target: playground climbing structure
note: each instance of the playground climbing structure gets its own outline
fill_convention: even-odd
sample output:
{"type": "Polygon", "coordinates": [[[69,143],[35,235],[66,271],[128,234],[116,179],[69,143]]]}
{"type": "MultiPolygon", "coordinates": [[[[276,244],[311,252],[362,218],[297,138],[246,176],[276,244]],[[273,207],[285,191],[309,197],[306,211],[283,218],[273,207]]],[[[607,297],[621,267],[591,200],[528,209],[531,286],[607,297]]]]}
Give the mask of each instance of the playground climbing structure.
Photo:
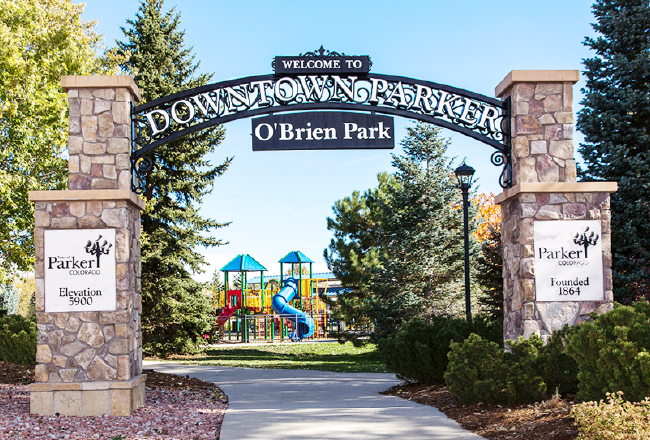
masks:
{"type": "Polygon", "coordinates": [[[221,269],[224,274],[224,283],[221,289],[212,289],[213,300],[217,315],[214,332],[223,340],[247,342],[264,340],[270,342],[283,341],[287,339],[295,340],[327,338],[334,325],[327,307],[321,296],[326,294],[328,279],[313,278],[312,261],[298,251],[293,251],[280,260],[280,276],[268,278],[265,283],[264,273],[268,270],[248,254],[238,255],[221,269]],[[249,283],[248,272],[259,272],[259,279],[254,283],[249,283]],[[309,279],[306,272],[301,264],[309,264],[309,279]],[[284,264],[291,264],[290,269],[284,274],[284,264]]]}

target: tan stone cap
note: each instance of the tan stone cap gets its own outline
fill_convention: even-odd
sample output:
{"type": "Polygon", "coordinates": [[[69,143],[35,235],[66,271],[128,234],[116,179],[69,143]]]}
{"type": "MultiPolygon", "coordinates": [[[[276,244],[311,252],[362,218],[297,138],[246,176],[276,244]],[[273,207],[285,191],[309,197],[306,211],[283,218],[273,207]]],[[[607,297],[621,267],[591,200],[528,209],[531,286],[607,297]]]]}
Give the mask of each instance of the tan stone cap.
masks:
{"type": "Polygon", "coordinates": [[[569,82],[573,84],[579,80],[579,70],[513,70],[499,83],[495,89],[495,97],[501,97],[507,89],[515,83],[538,83],[547,82],[560,83],[569,82]]]}
{"type": "Polygon", "coordinates": [[[140,102],[142,98],[138,87],[135,83],[132,76],[128,75],[91,75],[75,76],[68,75],[64,76],[61,76],[61,84],[66,93],[69,89],[90,88],[128,88],[135,97],[134,102],[140,102]]]}
{"type": "Polygon", "coordinates": [[[145,202],[130,190],[116,189],[96,189],[94,190],[62,190],[40,191],[29,191],[29,200],[33,202],[58,202],[81,201],[128,201],[137,207],[141,210],[145,210],[145,202]]]}
{"type": "Polygon", "coordinates": [[[66,391],[89,390],[125,389],[131,389],[146,381],[147,375],[145,374],[141,374],[127,381],[113,381],[79,382],[61,383],[33,383],[29,385],[30,392],[66,391]]]}
{"type": "Polygon", "coordinates": [[[612,193],[617,191],[618,187],[618,182],[586,182],[564,183],[551,183],[529,182],[522,182],[506,190],[495,197],[495,203],[499,204],[522,193],[612,193]]]}

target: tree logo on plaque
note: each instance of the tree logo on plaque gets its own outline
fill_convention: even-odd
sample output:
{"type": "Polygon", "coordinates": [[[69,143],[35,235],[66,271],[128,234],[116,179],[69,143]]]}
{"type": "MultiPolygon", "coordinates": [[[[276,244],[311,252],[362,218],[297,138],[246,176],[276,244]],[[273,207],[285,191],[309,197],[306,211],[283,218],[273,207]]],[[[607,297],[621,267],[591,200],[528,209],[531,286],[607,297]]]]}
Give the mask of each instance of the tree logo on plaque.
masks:
{"type": "Polygon", "coordinates": [[[574,243],[584,247],[585,258],[588,258],[588,246],[594,246],[598,243],[599,235],[592,231],[590,235],[588,226],[581,235],[580,232],[576,233],[574,239],[574,243]]]}
{"type": "Polygon", "coordinates": [[[100,259],[101,255],[108,255],[110,250],[112,246],[112,243],[108,243],[106,239],[100,247],[99,242],[103,235],[99,235],[98,239],[93,244],[89,239],[85,247],[87,253],[96,256],[96,260],[97,268],[100,268],[100,259]]]}

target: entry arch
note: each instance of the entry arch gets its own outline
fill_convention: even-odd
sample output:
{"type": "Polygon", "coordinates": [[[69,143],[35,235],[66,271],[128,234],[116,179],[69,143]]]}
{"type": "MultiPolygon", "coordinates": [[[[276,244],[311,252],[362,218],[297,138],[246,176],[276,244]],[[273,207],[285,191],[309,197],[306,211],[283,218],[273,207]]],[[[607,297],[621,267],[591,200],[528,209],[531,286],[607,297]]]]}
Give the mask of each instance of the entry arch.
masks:
{"type": "Polygon", "coordinates": [[[301,75],[281,76],[272,74],[247,77],[210,84],[172,94],[132,108],[132,147],[133,191],[142,193],[145,174],[153,168],[153,161],[146,155],[160,146],[206,128],[235,120],[276,113],[320,110],[361,111],[408,118],[437,125],[457,132],[491,146],[495,150],[491,156],[491,163],[502,168],[499,184],[504,189],[512,186],[511,144],[510,137],[510,99],[500,100],[455,87],[406,77],[371,73],[360,75],[301,75]]]}

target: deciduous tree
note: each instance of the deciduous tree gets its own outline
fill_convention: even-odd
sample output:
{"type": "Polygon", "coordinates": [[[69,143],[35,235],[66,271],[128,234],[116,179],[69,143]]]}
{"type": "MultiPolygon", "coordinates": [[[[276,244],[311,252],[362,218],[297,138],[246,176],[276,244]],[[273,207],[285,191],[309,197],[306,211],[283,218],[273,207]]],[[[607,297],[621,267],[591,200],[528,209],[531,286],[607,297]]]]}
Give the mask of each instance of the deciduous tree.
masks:
{"type": "Polygon", "coordinates": [[[16,270],[30,270],[33,263],[33,204],[26,198],[29,190],[64,189],[67,172],[66,161],[64,157],[67,141],[68,115],[67,97],[60,85],[60,76],[112,72],[113,64],[109,59],[96,55],[101,45],[100,35],[95,32],[95,23],[81,21],[82,5],[73,4],[68,0],[2,0],[0,4],[0,145],[0,258],[0,280],[16,270]]]}

